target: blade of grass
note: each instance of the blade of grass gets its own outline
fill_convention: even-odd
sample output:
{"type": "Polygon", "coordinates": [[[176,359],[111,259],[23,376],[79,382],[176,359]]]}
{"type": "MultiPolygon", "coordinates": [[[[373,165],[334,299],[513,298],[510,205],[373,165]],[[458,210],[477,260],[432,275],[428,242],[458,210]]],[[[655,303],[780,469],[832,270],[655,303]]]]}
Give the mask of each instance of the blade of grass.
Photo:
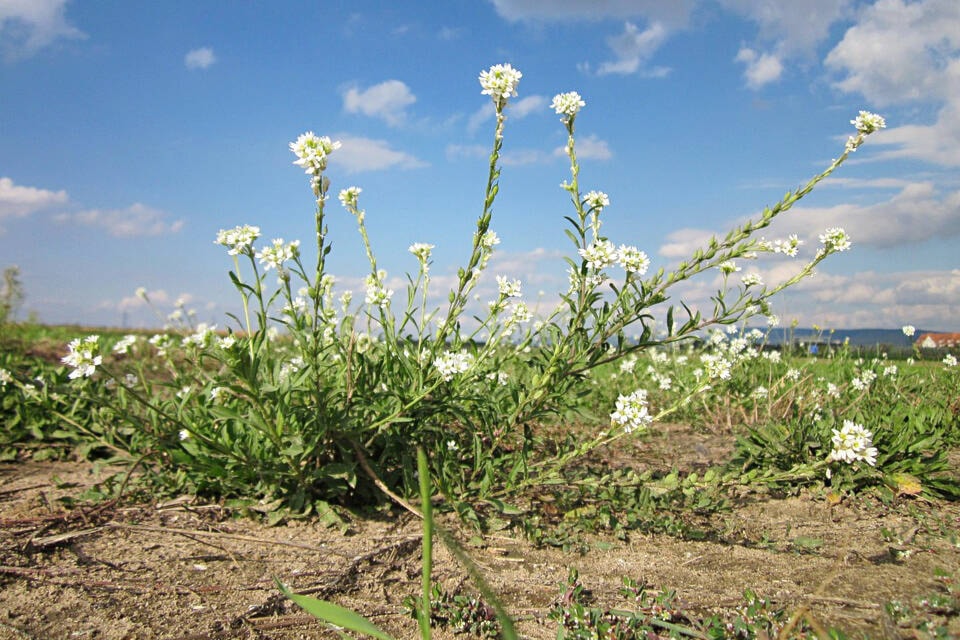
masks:
{"type": "Polygon", "coordinates": [[[277,580],[275,581],[281,593],[315,617],[337,627],[351,631],[365,634],[379,640],[395,640],[392,636],[379,628],[367,619],[353,611],[330,602],[293,593],[277,580]]]}

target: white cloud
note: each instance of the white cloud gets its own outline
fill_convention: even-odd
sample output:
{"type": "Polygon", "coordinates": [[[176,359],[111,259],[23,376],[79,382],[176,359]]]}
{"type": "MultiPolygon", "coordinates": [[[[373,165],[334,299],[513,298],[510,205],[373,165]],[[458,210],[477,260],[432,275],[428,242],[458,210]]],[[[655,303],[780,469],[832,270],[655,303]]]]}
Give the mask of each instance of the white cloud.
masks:
{"type": "Polygon", "coordinates": [[[78,39],[87,37],[84,33],[67,22],[65,14],[66,0],[2,0],[0,4],[0,45],[7,60],[15,60],[29,57],[60,39],[78,39]]]}
{"type": "Polygon", "coordinates": [[[475,132],[484,122],[491,119],[496,115],[495,106],[490,102],[485,102],[483,106],[481,107],[470,116],[467,123],[467,130],[471,133],[475,132]]]}
{"type": "Polygon", "coordinates": [[[68,199],[66,191],[53,191],[32,187],[16,185],[10,177],[0,177],[0,219],[7,217],[24,217],[36,212],[53,206],[67,203],[68,199]]]}
{"type": "MultiPolygon", "coordinates": [[[[626,75],[641,72],[641,68],[666,39],[667,31],[664,25],[659,22],[653,22],[645,31],[640,31],[638,27],[632,23],[626,22],[624,26],[624,32],[620,35],[608,37],[607,44],[616,56],[615,60],[602,63],[596,72],[600,75],[615,74],[626,75]]],[[[652,75],[661,77],[668,72],[663,68],[658,68],[652,71],[652,75]]]]}
{"type": "Polygon", "coordinates": [[[185,66],[189,69],[207,69],[215,63],[217,59],[212,48],[208,47],[202,47],[189,51],[184,57],[185,66]]]}
{"type": "Polygon", "coordinates": [[[861,94],[869,101],[879,106],[906,104],[940,105],[934,123],[898,126],[891,120],[888,128],[871,143],[896,147],[883,153],[879,157],[902,157],[922,160],[945,166],[960,166],[960,4],[954,0],[925,0],[909,3],[898,0],[881,0],[863,10],[856,24],[847,30],[843,38],[826,57],[825,64],[842,76],[835,85],[842,91],[861,94]]]}
{"type": "MultiPolygon", "coordinates": [[[[915,182],[904,185],[897,193],[887,200],[867,205],[845,203],[827,207],[813,208],[798,206],[774,220],[766,235],[769,239],[795,233],[806,243],[804,249],[811,254],[819,244],[819,236],[826,228],[840,226],[850,235],[855,246],[870,246],[884,249],[918,244],[933,239],[945,239],[960,236],[960,190],[941,195],[931,182],[915,182]]],[[[671,233],[659,250],[660,255],[670,258],[686,259],[697,249],[705,246],[713,235],[722,235],[715,231],[688,228],[671,233]]],[[[744,223],[744,218],[730,223],[727,228],[744,223]]]]}
{"type": "Polygon", "coordinates": [[[773,227],[779,234],[796,233],[813,245],[818,243],[817,237],[825,228],[839,226],[845,229],[855,244],[884,248],[914,245],[936,238],[943,239],[960,236],[960,190],[941,196],[931,182],[910,183],[888,200],[869,205],[845,204],[821,208],[798,207],[775,222],[773,227]]]}
{"type": "Polygon", "coordinates": [[[399,80],[388,80],[361,91],[355,87],[348,88],[343,95],[343,109],[349,113],[360,113],[367,116],[379,118],[392,126],[398,126],[406,120],[406,108],[416,102],[416,97],[405,83],[399,80]]]}
{"type": "MultiPolygon", "coordinates": [[[[506,112],[508,116],[518,120],[531,114],[542,110],[547,104],[547,100],[544,96],[532,95],[520,99],[513,103],[509,103],[506,112]]],[[[470,115],[467,122],[467,132],[475,133],[486,121],[494,119],[496,112],[492,101],[485,101],[483,105],[470,115]]]]}
{"type": "Polygon", "coordinates": [[[865,9],[856,24],[847,30],[843,38],[826,57],[825,64],[845,76],[836,85],[845,92],[859,92],[879,106],[910,101],[957,99],[960,88],[960,4],[952,0],[926,0],[907,4],[901,0],[880,0],[865,9]]]}
{"type": "Polygon", "coordinates": [[[638,17],[659,21],[671,27],[681,27],[686,24],[696,2],[691,0],[500,0],[492,0],[498,15],[510,21],[561,21],[619,19],[638,17]]]}
{"type": "MultiPolygon", "coordinates": [[[[576,140],[576,153],[578,160],[607,160],[613,157],[613,154],[609,147],[608,143],[595,135],[591,134],[586,136],[580,137],[576,140]]],[[[565,147],[561,147],[555,150],[554,155],[565,156],[567,155],[565,147]]]]}
{"type": "Polygon", "coordinates": [[[392,149],[387,141],[347,135],[342,135],[337,137],[343,145],[332,157],[331,161],[334,166],[342,166],[349,172],[377,171],[395,167],[407,169],[426,167],[427,163],[407,153],[392,149]]]}
{"type": "Polygon", "coordinates": [[[685,259],[690,257],[696,249],[706,246],[715,234],[711,231],[700,229],[685,228],[669,233],[666,238],[666,241],[658,250],[659,255],[669,258],[685,259]]]}
{"type": "Polygon", "coordinates": [[[514,103],[508,103],[508,105],[506,113],[516,119],[520,119],[531,114],[542,110],[547,104],[547,100],[544,96],[536,95],[531,95],[520,99],[514,103]]]}
{"type": "Polygon", "coordinates": [[[445,155],[448,160],[452,160],[464,158],[484,158],[489,156],[491,149],[482,145],[467,145],[449,144],[445,150],[445,155]]]}
{"type": "Polygon", "coordinates": [[[125,209],[113,210],[94,209],[73,213],[64,213],[58,214],[53,218],[59,222],[75,223],[87,226],[104,228],[111,236],[125,238],[155,236],[179,232],[184,226],[183,219],[168,223],[166,213],[139,203],[135,203],[125,209]]]}
{"type": "Polygon", "coordinates": [[[743,63],[747,66],[744,73],[746,78],[748,87],[752,89],[757,89],[769,83],[779,79],[783,71],[783,65],[777,55],[767,53],[759,54],[751,48],[742,47],[734,60],[743,63]]]}
{"type": "Polygon", "coordinates": [[[720,0],[720,3],[728,9],[758,24],[760,38],[764,41],[773,44],[777,53],[781,56],[810,55],[814,53],[817,46],[829,37],[831,27],[838,21],[849,15],[852,0],[805,0],[801,2],[791,2],[780,0],[720,0]]]}

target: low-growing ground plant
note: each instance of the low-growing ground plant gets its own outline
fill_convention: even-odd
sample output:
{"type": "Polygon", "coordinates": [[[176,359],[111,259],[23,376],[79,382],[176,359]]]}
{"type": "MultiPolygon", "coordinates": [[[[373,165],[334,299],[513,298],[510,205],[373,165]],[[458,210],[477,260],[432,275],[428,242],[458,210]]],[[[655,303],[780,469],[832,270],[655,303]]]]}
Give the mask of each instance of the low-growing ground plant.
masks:
{"type": "MultiPolygon", "coordinates": [[[[226,331],[198,323],[178,308],[179,331],[156,334],[147,341],[132,335],[109,346],[95,334],[73,340],[64,359],[72,383],[50,391],[93,408],[72,427],[129,456],[174,490],[269,501],[291,513],[329,512],[330,502],[370,503],[382,490],[400,503],[417,489],[413,451],[418,445],[430,451],[430,472],[440,494],[466,518],[473,519],[476,505],[489,502],[499,506],[516,491],[558,477],[563,467],[602,446],[647,428],[652,422],[695,401],[730,391],[731,370],[749,351],[742,340],[699,356],[700,368],[670,401],[651,405],[652,391],[645,387],[626,388],[602,411],[606,424],[595,432],[556,442],[547,456],[534,425],[577,411],[592,372],[650,350],[680,344],[712,326],[729,326],[769,311],[769,298],[809,275],[828,256],[848,249],[851,241],[839,226],[824,231],[820,248],[784,282],[765,284],[754,271],[741,276],[739,264],[764,254],[796,257],[802,243],[796,236],[772,242],[757,235],[828,176],[885,121],[862,111],[842,154],[820,174],[751,221],[710,242],[674,268],[650,271],[650,259],[640,248],[611,240],[602,233],[603,212],[611,201],[603,191],[581,189],[574,123],[586,102],[575,92],[558,93],[552,105],[567,133],[571,177],[561,185],[572,201],[565,229],[571,243],[568,290],[560,292],[561,303],[544,317],[535,318],[523,298],[522,284],[508,274],[494,274],[499,291],[484,314],[475,315],[468,306],[499,241],[492,224],[508,108],[522,74],[508,65],[497,65],[480,74],[481,92],[492,99],[496,118],[486,186],[469,253],[443,306],[432,306],[431,245],[418,242],[409,248],[417,266],[403,295],[394,296],[370,240],[359,186],[340,189],[337,200],[356,221],[370,267],[364,292],[338,291],[326,263],[332,247],[326,222],[333,188],[325,170],[341,144],[308,132],[289,145],[309,183],[315,205],[316,253],[311,262],[298,243],[277,239],[258,247],[260,228],[248,224],[220,232],[216,239],[234,262],[229,276],[241,299],[242,313],[226,331]],[[719,273],[723,279],[709,310],[669,301],[671,288],[692,278],[719,273]]],[[[858,432],[860,440],[840,446],[841,462],[874,465],[869,438],[858,432]]],[[[19,377],[10,381],[23,390],[28,383],[19,377]]]]}

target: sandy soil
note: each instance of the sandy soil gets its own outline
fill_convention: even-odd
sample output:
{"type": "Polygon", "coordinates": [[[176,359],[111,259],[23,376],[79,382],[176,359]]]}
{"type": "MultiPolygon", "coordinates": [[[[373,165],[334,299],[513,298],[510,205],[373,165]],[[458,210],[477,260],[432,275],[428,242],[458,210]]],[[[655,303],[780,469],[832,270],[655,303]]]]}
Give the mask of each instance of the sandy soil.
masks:
{"type": "MultiPolygon", "coordinates": [[[[0,638],[188,639],[255,638],[265,639],[336,638],[335,634],[280,597],[273,583],[275,577],[297,590],[354,608],[400,638],[417,637],[416,623],[407,615],[401,601],[419,590],[420,527],[414,517],[402,514],[351,519],[345,531],[297,520],[273,528],[248,518],[237,518],[220,506],[199,504],[188,498],[150,504],[64,507],[60,498],[78,494],[99,479],[89,463],[0,464],[0,638]]],[[[820,496],[803,494],[785,499],[753,494],[730,512],[712,516],[710,541],[686,541],[665,535],[587,536],[587,553],[566,552],[554,547],[536,547],[509,528],[467,545],[474,558],[517,619],[524,638],[556,638],[557,630],[547,613],[561,593],[570,567],[575,567],[599,604],[614,603],[624,575],[677,591],[684,609],[704,615],[737,607],[746,586],[795,613],[803,609],[820,624],[837,626],[853,637],[900,638],[917,637],[913,630],[898,627],[885,613],[883,604],[892,598],[910,602],[937,592],[936,568],[960,573],[960,508],[955,504],[934,504],[907,498],[892,507],[871,501],[846,501],[831,506],[820,496]]],[[[726,437],[672,426],[617,457],[633,457],[639,466],[679,466],[688,470],[722,459],[728,450],[726,437]]],[[[439,543],[434,578],[450,592],[474,593],[468,576],[439,543]]],[[[475,535],[447,519],[466,541],[475,535]]],[[[960,622],[954,617],[949,631],[960,638],[960,622]]],[[[435,638],[453,637],[450,632],[437,632],[435,638]]]]}

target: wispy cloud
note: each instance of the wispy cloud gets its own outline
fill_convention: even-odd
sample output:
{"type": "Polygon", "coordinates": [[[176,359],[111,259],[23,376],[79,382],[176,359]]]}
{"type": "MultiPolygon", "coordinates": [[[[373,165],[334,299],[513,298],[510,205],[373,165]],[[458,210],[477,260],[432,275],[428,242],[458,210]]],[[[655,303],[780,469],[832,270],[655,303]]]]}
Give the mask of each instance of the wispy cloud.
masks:
{"type": "Polygon", "coordinates": [[[930,104],[939,105],[939,111],[933,123],[897,126],[893,120],[875,143],[896,147],[883,153],[879,157],[905,157],[951,167],[960,166],[960,4],[950,0],[923,0],[910,3],[895,1],[879,2],[864,9],[856,22],[826,57],[825,65],[841,76],[835,85],[842,91],[860,94],[877,106],[930,104]]]}
{"type": "Polygon", "coordinates": [[[180,232],[184,225],[184,220],[169,222],[166,213],[139,203],[135,203],[124,209],[93,209],[72,213],[60,213],[53,218],[59,222],[72,223],[101,228],[114,237],[127,238],[157,236],[180,232]]]}
{"type": "Polygon", "coordinates": [[[68,203],[68,196],[65,190],[54,191],[33,187],[24,186],[15,184],[10,177],[0,177],[0,219],[9,218],[25,217],[39,211],[58,205],[62,205],[68,203]]]}
{"type": "Polygon", "coordinates": [[[757,89],[765,85],[778,80],[781,76],[783,71],[783,65],[779,57],[775,54],[761,53],[746,47],[742,47],[735,58],[736,62],[744,63],[746,68],[744,73],[747,81],[747,86],[753,89],[757,89]]]}
{"type": "Polygon", "coordinates": [[[607,43],[615,56],[614,60],[603,62],[597,69],[598,75],[618,74],[623,76],[640,72],[647,76],[662,77],[668,74],[670,70],[665,67],[657,67],[651,70],[646,69],[647,62],[666,39],[668,34],[665,26],[659,22],[654,22],[646,29],[642,31],[634,23],[628,22],[624,25],[624,33],[607,38],[607,43]]]}
{"type": "Polygon", "coordinates": [[[199,69],[207,69],[216,63],[217,59],[213,49],[209,47],[203,47],[191,50],[184,56],[184,63],[187,68],[192,70],[199,69]]]}
{"type": "Polygon", "coordinates": [[[354,86],[347,89],[343,92],[343,109],[349,113],[359,113],[364,115],[381,119],[391,126],[398,126],[404,123],[407,117],[406,108],[416,102],[416,97],[405,83],[399,80],[388,80],[363,90],[354,86]]]}
{"type": "Polygon", "coordinates": [[[393,149],[387,141],[357,136],[341,135],[336,137],[341,141],[342,146],[331,159],[332,164],[343,167],[349,172],[379,171],[392,168],[407,169],[422,168],[429,164],[407,153],[393,149]]]}
{"type": "Polygon", "coordinates": [[[0,4],[0,47],[6,60],[11,61],[27,58],[61,39],[84,39],[87,35],[69,23],[65,15],[66,0],[2,0],[0,4]]]}
{"type": "Polygon", "coordinates": [[[693,0],[495,0],[491,0],[499,16],[510,21],[529,21],[544,22],[619,19],[638,17],[659,21],[671,27],[680,27],[686,24],[697,1],[693,0]]]}
{"type": "MultiPolygon", "coordinates": [[[[788,214],[775,220],[770,228],[770,237],[796,234],[809,246],[819,246],[819,236],[826,228],[840,226],[844,228],[857,246],[868,246],[881,249],[917,245],[929,240],[960,237],[960,190],[941,194],[932,182],[915,182],[906,184],[889,199],[866,205],[845,203],[827,207],[796,207],[788,214]]],[[[658,253],[669,258],[687,259],[697,248],[704,247],[712,235],[722,235],[712,230],[686,228],[670,233],[658,253]]],[[[741,224],[747,219],[743,218],[731,222],[726,228],[741,224]]]]}
{"type": "MultiPolygon", "coordinates": [[[[576,155],[579,160],[607,160],[613,157],[613,154],[609,147],[609,143],[593,134],[583,136],[576,139],[576,155]]],[[[566,146],[558,147],[553,151],[553,157],[566,157],[567,153],[566,146]]]]}

